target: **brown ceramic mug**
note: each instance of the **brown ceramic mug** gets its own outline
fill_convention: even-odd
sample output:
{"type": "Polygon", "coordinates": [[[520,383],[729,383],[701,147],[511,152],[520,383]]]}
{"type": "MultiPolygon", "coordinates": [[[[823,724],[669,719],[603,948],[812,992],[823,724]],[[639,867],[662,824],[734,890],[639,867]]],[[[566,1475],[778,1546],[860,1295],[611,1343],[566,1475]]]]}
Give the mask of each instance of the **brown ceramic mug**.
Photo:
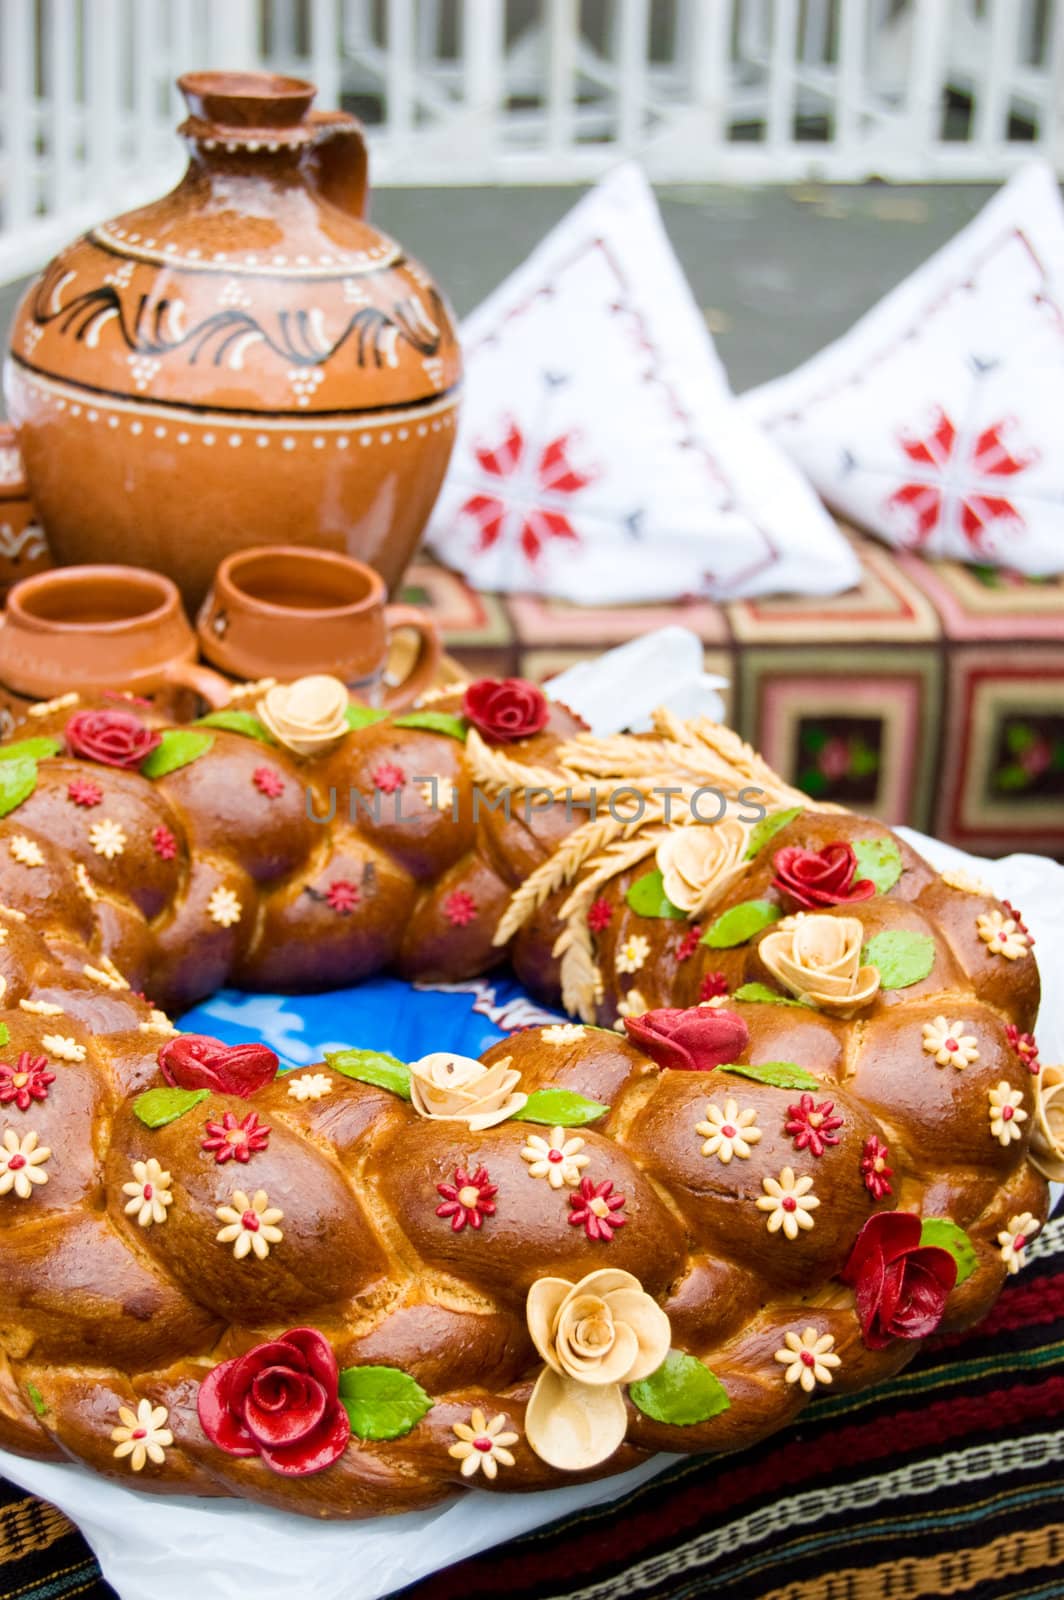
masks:
{"type": "Polygon", "coordinates": [[[104,565],[61,568],[25,578],[11,589],[0,625],[0,685],[27,700],[50,700],[71,690],[94,691],[117,689],[143,695],[187,691],[217,708],[227,701],[231,687],[223,677],[197,664],[197,641],[182,608],[176,584],[160,574],[127,566],[104,565]]]}
{"type": "Polygon", "coordinates": [[[196,623],[203,654],[219,669],[244,680],[270,676],[286,682],[317,672],[339,677],[361,700],[394,708],[406,706],[431,685],[440,665],[441,647],[437,626],[419,610],[409,605],[387,604],[384,582],[372,568],[341,554],[299,546],[264,546],[234,553],[221,562],[196,623]],[[420,644],[415,661],[400,683],[390,683],[386,672],[392,635],[403,629],[415,630],[420,644]]]}

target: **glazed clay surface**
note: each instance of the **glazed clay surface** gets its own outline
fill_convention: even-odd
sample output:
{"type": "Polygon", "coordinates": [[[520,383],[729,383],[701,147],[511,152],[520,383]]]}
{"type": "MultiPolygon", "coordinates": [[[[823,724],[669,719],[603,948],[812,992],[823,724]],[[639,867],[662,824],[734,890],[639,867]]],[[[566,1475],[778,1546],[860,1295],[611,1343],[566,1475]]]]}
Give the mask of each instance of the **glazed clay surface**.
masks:
{"type": "Polygon", "coordinates": [[[16,316],[4,382],[34,498],[58,562],[108,561],[148,565],[174,578],[190,608],[200,603],[219,560],[233,550],[263,543],[316,544],[366,560],[394,587],[418,542],[450,456],[461,360],[449,310],[427,273],[365,219],[366,155],[359,124],[347,114],[311,112],[313,85],[263,74],[196,73],[180,80],[192,114],[181,127],[191,162],[178,188],[153,204],[95,228],[63,251],[29,290],[16,316]]]}
{"type": "Polygon", "coordinates": [[[26,475],[11,424],[0,422],[0,599],[10,586],[22,578],[47,568],[51,564],[47,544],[30,500],[26,475]]]}

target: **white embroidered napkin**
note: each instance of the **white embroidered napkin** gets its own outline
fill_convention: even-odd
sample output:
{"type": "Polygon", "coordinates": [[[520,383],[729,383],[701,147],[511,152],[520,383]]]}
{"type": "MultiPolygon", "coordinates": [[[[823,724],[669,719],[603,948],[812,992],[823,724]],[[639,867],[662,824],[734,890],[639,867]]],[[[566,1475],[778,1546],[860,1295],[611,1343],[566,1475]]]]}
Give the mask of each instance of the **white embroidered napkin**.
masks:
{"type": "Polygon", "coordinates": [[[740,403],[795,460],[829,504],[893,544],[963,561],[1001,565],[1035,576],[1064,571],[1064,454],[1060,419],[1064,413],[1064,206],[1051,168],[1036,162],[1022,169],[957,236],[863,317],[845,336],[787,376],[749,392],[740,403]]]}
{"type": "Polygon", "coordinates": [[[534,591],[590,605],[668,599],[690,594],[727,598],[775,592],[835,593],[859,581],[855,556],[801,476],[735,402],[704,321],[665,234],[652,192],[637,165],[625,165],[585,196],[511,276],[464,322],[465,392],[455,452],[427,536],[437,554],[483,589],[534,591]]]}

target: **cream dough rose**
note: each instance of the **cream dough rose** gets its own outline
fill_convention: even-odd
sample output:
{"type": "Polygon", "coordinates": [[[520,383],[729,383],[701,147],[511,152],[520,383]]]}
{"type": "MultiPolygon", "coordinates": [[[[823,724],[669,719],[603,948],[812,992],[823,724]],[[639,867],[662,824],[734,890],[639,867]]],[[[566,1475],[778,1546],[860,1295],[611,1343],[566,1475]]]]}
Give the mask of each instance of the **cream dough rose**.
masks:
{"type": "Polygon", "coordinates": [[[800,914],[786,920],[761,940],[757,951],[765,966],[791,993],[827,1012],[844,1017],[872,1000],[881,985],[878,968],[859,964],[865,929],[857,918],[815,914],[800,914]]]}
{"type": "Polygon", "coordinates": [[[339,740],[349,731],[346,715],[349,700],[347,688],[339,679],[326,675],[311,675],[288,685],[279,684],[271,687],[259,702],[256,709],[261,720],[279,742],[298,756],[310,756],[321,753],[339,740]]]}
{"type": "Polygon", "coordinates": [[[1043,1067],[1035,1080],[1035,1125],[1032,1133],[1030,1161],[1049,1181],[1064,1182],[1064,1067],[1052,1065],[1043,1067]]]}
{"type": "Polygon", "coordinates": [[[511,1056],[504,1057],[490,1067],[473,1058],[438,1051],[410,1065],[411,1100],[415,1110],[429,1120],[462,1121],[473,1131],[483,1130],[507,1119],[525,1106],[528,1096],[517,1090],[520,1073],[510,1068],[511,1056]]]}
{"type": "Polygon", "coordinates": [[[666,836],[657,847],[655,856],[656,864],[662,875],[664,891],[670,902],[693,918],[724,891],[745,868],[744,856],[749,839],[747,831],[735,818],[727,818],[719,823],[678,828],[666,836]]]}
{"type": "Polygon", "coordinates": [[[663,1364],[671,1344],[669,1318],[630,1272],[608,1268],[594,1271],[576,1283],[553,1277],[539,1279],[529,1291],[526,1314],[530,1335],[546,1365],[537,1380],[526,1409],[525,1427],[529,1445],[541,1459],[564,1470],[580,1471],[603,1461],[619,1447],[626,1433],[627,1415],[622,1386],[648,1377],[663,1364]]]}

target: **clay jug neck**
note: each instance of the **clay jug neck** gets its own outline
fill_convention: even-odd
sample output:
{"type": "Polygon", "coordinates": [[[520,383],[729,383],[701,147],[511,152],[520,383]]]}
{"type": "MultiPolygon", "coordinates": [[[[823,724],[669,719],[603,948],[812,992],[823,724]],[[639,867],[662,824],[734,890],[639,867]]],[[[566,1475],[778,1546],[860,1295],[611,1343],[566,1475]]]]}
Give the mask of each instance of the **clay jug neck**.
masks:
{"type": "Polygon", "coordinates": [[[359,122],[345,112],[312,112],[315,86],[303,80],[266,73],[194,72],[177,80],[191,114],[178,130],[191,146],[192,158],[186,182],[191,187],[252,187],[260,181],[312,189],[321,199],[358,218],[365,215],[367,174],[366,150],[359,122]]]}

